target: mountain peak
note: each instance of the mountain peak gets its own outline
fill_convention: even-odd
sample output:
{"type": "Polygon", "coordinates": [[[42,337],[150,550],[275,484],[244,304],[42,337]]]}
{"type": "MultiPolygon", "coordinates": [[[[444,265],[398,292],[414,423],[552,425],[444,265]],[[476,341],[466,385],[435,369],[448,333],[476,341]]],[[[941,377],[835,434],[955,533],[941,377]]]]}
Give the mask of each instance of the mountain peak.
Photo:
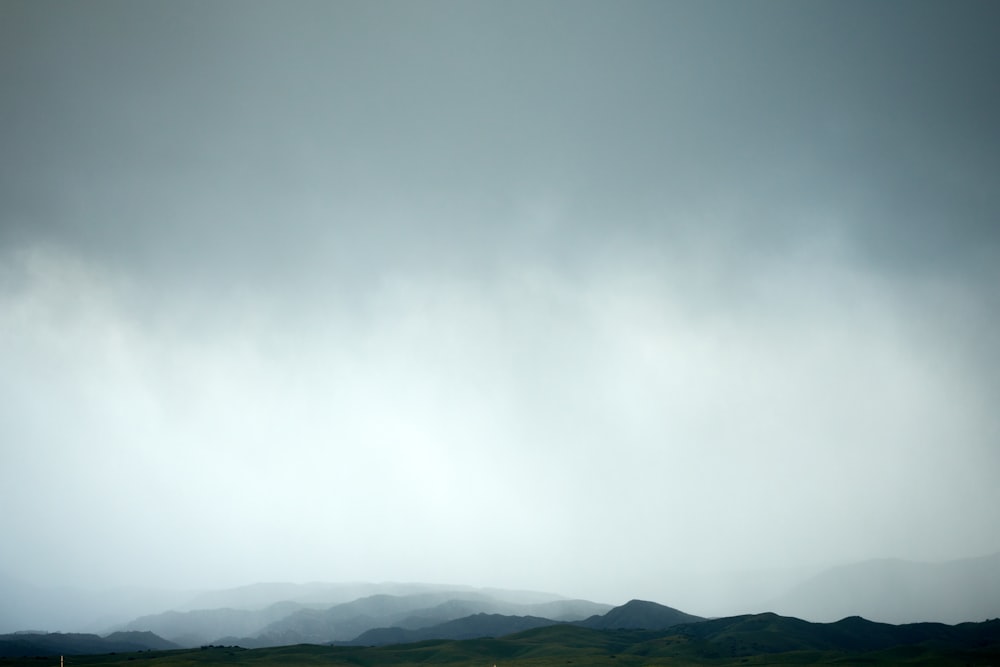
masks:
{"type": "Polygon", "coordinates": [[[593,616],[577,624],[596,629],[644,629],[655,630],[664,629],[679,624],[700,621],[704,619],[655,602],[633,599],[623,605],[612,609],[602,616],[593,616]]]}

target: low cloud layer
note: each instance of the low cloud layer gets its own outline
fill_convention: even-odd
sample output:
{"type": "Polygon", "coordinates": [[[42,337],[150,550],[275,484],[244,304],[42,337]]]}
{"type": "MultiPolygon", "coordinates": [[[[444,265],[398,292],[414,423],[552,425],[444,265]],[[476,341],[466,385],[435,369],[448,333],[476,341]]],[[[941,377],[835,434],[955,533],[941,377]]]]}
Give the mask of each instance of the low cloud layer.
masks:
{"type": "Polygon", "coordinates": [[[613,602],[656,594],[670,605],[667,581],[676,572],[815,566],[881,556],[937,560],[996,552],[998,447],[996,329],[998,106],[988,4],[544,4],[135,4],[99,2],[73,6],[6,2],[2,27],[5,102],[0,189],[0,499],[9,510],[0,571],[32,582],[212,586],[263,580],[420,580],[543,589],[613,602]]]}

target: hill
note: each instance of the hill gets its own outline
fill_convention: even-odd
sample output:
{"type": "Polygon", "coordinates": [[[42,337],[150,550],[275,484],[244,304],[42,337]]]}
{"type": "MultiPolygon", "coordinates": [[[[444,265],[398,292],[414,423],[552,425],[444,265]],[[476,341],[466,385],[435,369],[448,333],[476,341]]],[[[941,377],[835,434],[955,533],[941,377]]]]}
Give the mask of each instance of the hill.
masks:
{"type": "Polygon", "coordinates": [[[72,633],[19,633],[0,635],[0,657],[14,657],[75,654],[97,654],[117,652],[129,652],[153,650],[158,651],[178,648],[176,644],[167,641],[150,632],[120,632],[104,637],[94,634],[72,633]]]}
{"type": "Polygon", "coordinates": [[[858,653],[875,652],[903,646],[922,646],[952,650],[967,648],[988,648],[993,651],[1000,650],[1000,620],[952,625],[929,623],[894,625],[874,622],[858,617],[849,617],[833,623],[815,623],[770,613],[709,620],[699,623],[680,625],[668,633],[684,641],[705,655],[711,654],[730,657],[809,651],[858,653]]]}
{"type": "MultiPolygon", "coordinates": [[[[299,645],[248,650],[233,646],[110,655],[70,656],[66,667],[138,667],[133,661],[153,660],[158,667],[207,667],[223,664],[268,667],[290,664],[311,665],[360,665],[364,667],[395,667],[472,664],[535,667],[614,665],[618,667],[640,667],[659,664],[726,667],[753,665],[860,664],[877,665],[987,665],[1000,663],[1000,620],[951,626],[931,623],[894,626],[851,617],[831,624],[817,624],[773,614],[760,614],[709,620],[656,631],[635,629],[601,630],[566,624],[548,625],[500,638],[453,641],[435,640],[373,648],[365,647],[299,645]]],[[[47,664],[35,658],[4,658],[3,667],[36,667],[47,664]]]]}
{"type": "MultiPolygon", "coordinates": [[[[371,630],[383,629],[382,633],[373,637],[400,636],[430,638],[457,638],[470,636],[459,629],[461,625],[447,626],[439,630],[417,633],[422,628],[439,628],[443,624],[476,615],[502,617],[544,617],[549,624],[564,620],[578,620],[597,610],[607,610],[608,606],[581,600],[560,600],[526,604],[507,601],[482,593],[464,593],[462,598],[451,597],[453,593],[447,591],[403,596],[380,595],[371,596],[323,610],[300,610],[268,625],[252,636],[240,639],[226,638],[220,643],[237,643],[244,646],[270,646],[303,643],[359,642],[359,636],[371,630]],[[385,628],[394,628],[391,634],[385,628]],[[544,614],[554,614],[555,619],[544,614]]],[[[489,624],[480,619],[478,625],[484,627],[482,636],[496,636],[515,631],[507,628],[484,628],[489,624]]],[[[535,625],[525,625],[516,629],[524,629],[535,625]]],[[[471,628],[475,622],[465,621],[471,628]]],[[[370,643],[385,643],[380,639],[370,643]]]]}
{"type": "Polygon", "coordinates": [[[595,615],[575,624],[594,629],[639,629],[656,630],[665,629],[683,623],[689,623],[704,620],[700,617],[685,613],[673,608],[653,602],[638,600],[632,600],[625,604],[614,608],[603,615],[595,615]]]}
{"type": "MultiPolygon", "coordinates": [[[[111,643],[122,646],[137,646],[142,648],[139,650],[154,650],[159,651],[180,648],[177,644],[162,638],[151,632],[131,631],[119,631],[109,634],[103,638],[105,642],[111,643]]],[[[115,649],[118,650],[135,650],[133,649],[115,649]]]]}
{"type": "MultiPolygon", "coordinates": [[[[438,624],[412,629],[397,626],[372,629],[362,633],[349,642],[335,642],[344,645],[366,645],[379,646],[435,639],[466,639],[504,636],[528,629],[556,625],[561,622],[548,618],[528,615],[524,616],[478,613],[438,624]]],[[[572,625],[593,629],[627,629],[660,630],[682,623],[698,621],[703,619],[656,603],[634,600],[600,615],[593,615],[583,620],[573,622],[572,625]]]]}
{"type": "MultiPolygon", "coordinates": [[[[194,596],[184,604],[174,608],[179,611],[218,609],[234,609],[261,610],[277,603],[295,602],[304,607],[324,608],[379,594],[402,596],[433,592],[451,591],[458,598],[459,594],[477,590],[470,586],[387,582],[383,583],[353,582],[339,583],[327,582],[294,583],[282,582],[265,582],[231,588],[206,591],[194,596]]],[[[559,597],[550,594],[532,593],[549,600],[559,597]]],[[[512,595],[517,593],[508,591],[512,595]]]]}
{"type": "Polygon", "coordinates": [[[170,611],[159,614],[141,617],[121,626],[121,631],[150,631],[184,647],[192,647],[213,643],[217,638],[225,636],[250,636],[258,632],[272,622],[285,617],[302,609],[302,605],[294,602],[283,602],[274,604],[262,610],[228,609],[197,610],[185,612],[170,611]]]}
{"type": "Polygon", "coordinates": [[[362,633],[375,628],[396,626],[408,630],[435,625],[478,613],[544,616],[554,620],[577,620],[609,610],[610,606],[582,600],[571,600],[545,593],[449,586],[435,587],[422,584],[349,585],[344,587],[314,584],[302,589],[284,583],[247,587],[200,598],[204,601],[258,602],[271,599],[276,595],[299,593],[301,600],[348,591],[370,590],[374,587],[396,591],[417,591],[399,595],[379,593],[332,605],[287,600],[259,609],[224,608],[166,612],[135,619],[119,628],[125,630],[149,630],[182,646],[192,647],[210,644],[237,644],[247,647],[254,647],[353,640],[362,633]]]}
{"type": "Polygon", "coordinates": [[[270,624],[255,635],[254,640],[269,645],[284,645],[300,643],[323,643],[348,641],[369,630],[381,627],[398,627],[409,630],[433,625],[478,613],[491,613],[516,606],[481,593],[464,592],[462,598],[455,598],[451,590],[400,596],[388,595],[375,595],[321,610],[300,610],[270,624]]]}

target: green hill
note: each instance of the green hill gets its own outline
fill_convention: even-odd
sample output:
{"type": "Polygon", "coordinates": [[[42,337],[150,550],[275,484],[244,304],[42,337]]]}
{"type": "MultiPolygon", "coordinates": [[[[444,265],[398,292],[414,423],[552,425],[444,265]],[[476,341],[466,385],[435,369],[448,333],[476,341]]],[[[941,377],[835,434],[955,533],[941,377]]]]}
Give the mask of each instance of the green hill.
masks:
{"type": "MultiPolygon", "coordinates": [[[[626,667],[703,665],[719,667],[761,665],[964,665],[994,665],[1000,663],[1000,620],[949,626],[940,624],[886,625],[854,617],[830,624],[816,624],[770,613],[683,624],[664,630],[601,630],[565,624],[541,627],[500,638],[453,641],[435,640],[380,647],[299,645],[249,650],[236,647],[210,647],[169,651],[69,656],[65,667],[209,667],[216,665],[259,667],[294,665],[325,667],[410,667],[436,665],[472,665],[504,667],[572,667],[605,666],[626,667]]],[[[0,658],[0,667],[55,667],[59,656],[50,654],[48,658],[0,658]]]]}
{"type": "MultiPolygon", "coordinates": [[[[528,615],[507,615],[492,613],[475,613],[432,625],[407,627],[401,623],[393,626],[376,628],[362,632],[352,640],[329,642],[342,645],[371,646],[381,646],[434,639],[467,639],[502,636],[533,628],[555,625],[560,622],[550,618],[528,615]]],[[[624,605],[610,609],[605,614],[592,616],[571,624],[592,629],[631,629],[660,630],[679,624],[703,619],[656,603],[634,600],[624,605]]],[[[450,601],[450,606],[459,601],[450,601]]],[[[282,643],[275,641],[272,645],[282,643]]]]}
{"type": "Polygon", "coordinates": [[[664,629],[683,623],[689,623],[704,620],[700,617],[685,613],[673,608],[653,602],[632,599],[629,603],[614,608],[603,615],[596,615],[582,621],[577,622],[577,625],[594,629],[647,629],[651,630],[664,629]]]}

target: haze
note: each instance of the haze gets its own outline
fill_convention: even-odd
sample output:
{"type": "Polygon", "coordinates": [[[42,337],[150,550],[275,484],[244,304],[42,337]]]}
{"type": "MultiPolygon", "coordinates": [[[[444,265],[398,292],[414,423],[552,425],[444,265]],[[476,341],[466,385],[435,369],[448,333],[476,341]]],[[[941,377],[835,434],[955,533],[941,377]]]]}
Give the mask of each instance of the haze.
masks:
{"type": "Polygon", "coordinates": [[[996,334],[1000,312],[1000,89],[996,2],[26,2],[2,0],[0,14],[0,501],[4,516],[0,574],[39,586],[209,588],[268,581],[421,581],[541,590],[617,604],[636,597],[678,605],[672,587],[700,573],[814,568],[885,556],[932,562],[1000,551],[1000,364],[996,334]]]}

